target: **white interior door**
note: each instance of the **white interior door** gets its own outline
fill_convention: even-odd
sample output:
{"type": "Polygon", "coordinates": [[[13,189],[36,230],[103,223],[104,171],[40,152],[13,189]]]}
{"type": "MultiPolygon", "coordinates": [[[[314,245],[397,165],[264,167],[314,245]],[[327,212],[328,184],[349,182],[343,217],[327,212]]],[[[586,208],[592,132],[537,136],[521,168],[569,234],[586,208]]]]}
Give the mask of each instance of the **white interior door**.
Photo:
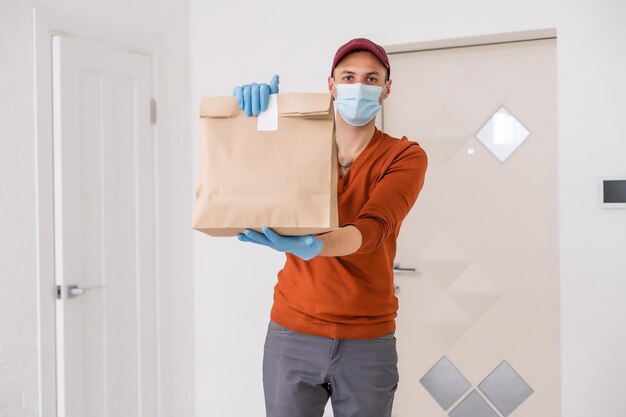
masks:
{"type": "Polygon", "coordinates": [[[560,416],[559,274],[557,166],[556,40],[545,40],[428,51],[390,55],[394,89],[383,109],[384,130],[395,136],[405,135],[421,144],[429,155],[429,164],[424,187],[416,204],[401,227],[396,261],[400,266],[417,270],[396,273],[396,283],[399,287],[398,346],[400,381],[394,405],[394,416],[487,417],[560,416]]]}
{"type": "Polygon", "coordinates": [[[158,381],[157,356],[157,292],[155,228],[155,143],[150,111],[152,92],[152,58],[148,55],[129,51],[101,42],[63,35],[53,37],[55,261],[57,290],[57,355],[58,417],[120,417],[157,416],[158,381]]]}

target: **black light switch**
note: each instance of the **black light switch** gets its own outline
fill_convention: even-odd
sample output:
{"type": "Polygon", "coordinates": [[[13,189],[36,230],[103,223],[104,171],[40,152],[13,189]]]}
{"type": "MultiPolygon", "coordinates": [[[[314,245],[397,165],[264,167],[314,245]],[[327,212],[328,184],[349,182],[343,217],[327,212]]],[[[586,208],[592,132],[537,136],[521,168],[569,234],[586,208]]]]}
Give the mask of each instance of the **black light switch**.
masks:
{"type": "Polygon", "coordinates": [[[621,203],[626,204],[626,180],[603,180],[603,203],[621,203]]]}

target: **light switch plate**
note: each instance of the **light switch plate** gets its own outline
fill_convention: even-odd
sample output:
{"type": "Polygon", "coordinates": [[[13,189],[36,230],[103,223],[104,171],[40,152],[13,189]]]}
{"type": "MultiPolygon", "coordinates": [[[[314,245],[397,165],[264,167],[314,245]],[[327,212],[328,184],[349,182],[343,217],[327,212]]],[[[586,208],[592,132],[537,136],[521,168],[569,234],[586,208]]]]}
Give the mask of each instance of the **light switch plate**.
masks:
{"type": "Polygon", "coordinates": [[[601,207],[606,208],[626,208],[626,174],[620,177],[606,177],[599,179],[597,194],[601,207]]]}

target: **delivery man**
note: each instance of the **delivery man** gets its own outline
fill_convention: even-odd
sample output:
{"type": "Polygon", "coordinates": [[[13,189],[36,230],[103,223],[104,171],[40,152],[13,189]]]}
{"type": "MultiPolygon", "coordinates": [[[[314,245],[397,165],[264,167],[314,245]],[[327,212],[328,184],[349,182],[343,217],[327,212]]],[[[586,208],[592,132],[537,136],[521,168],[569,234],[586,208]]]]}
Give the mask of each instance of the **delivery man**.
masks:
{"type": "MultiPolygon", "coordinates": [[[[394,335],[398,304],[394,289],[393,265],[401,223],[415,202],[423,185],[427,166],[427,155],[416,141],[388,136],[375,126],[375,117],[391,90],[390,65],[384,48],[367,39],[357,37],[342,46],[336,51],[327,86],[340,117],[336,117],[336,140],[339,174],[337,186],[339,229],[324,234],[300,236],[283,236],[266,227],[260,233],[248,228],[238,236],[240,240],[264,245],[286,254],[286,263],[278,275],[264,348],[263,380],[267,417],[321,417],[330,396],[334,417],[391,417],[392,404],[398,381],[396,340],[394,335]]],[[[269,94],[278,92],[278,75],[268,84],[251,84],[234,88],[240,107],[249,115],[256,116],[267,107],[269,94]]]]}

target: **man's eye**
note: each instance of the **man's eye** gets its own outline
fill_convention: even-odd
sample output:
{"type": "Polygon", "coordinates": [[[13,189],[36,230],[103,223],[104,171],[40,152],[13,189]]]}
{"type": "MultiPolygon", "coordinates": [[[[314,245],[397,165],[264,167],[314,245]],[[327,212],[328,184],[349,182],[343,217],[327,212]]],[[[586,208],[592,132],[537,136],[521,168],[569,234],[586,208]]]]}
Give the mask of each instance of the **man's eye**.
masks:
{"type": "Polygon", "coordinates": [[[370,77],[369,80],[371,82],[376,82],[377,80],[378,79],[374,77],[370,77]]]}

